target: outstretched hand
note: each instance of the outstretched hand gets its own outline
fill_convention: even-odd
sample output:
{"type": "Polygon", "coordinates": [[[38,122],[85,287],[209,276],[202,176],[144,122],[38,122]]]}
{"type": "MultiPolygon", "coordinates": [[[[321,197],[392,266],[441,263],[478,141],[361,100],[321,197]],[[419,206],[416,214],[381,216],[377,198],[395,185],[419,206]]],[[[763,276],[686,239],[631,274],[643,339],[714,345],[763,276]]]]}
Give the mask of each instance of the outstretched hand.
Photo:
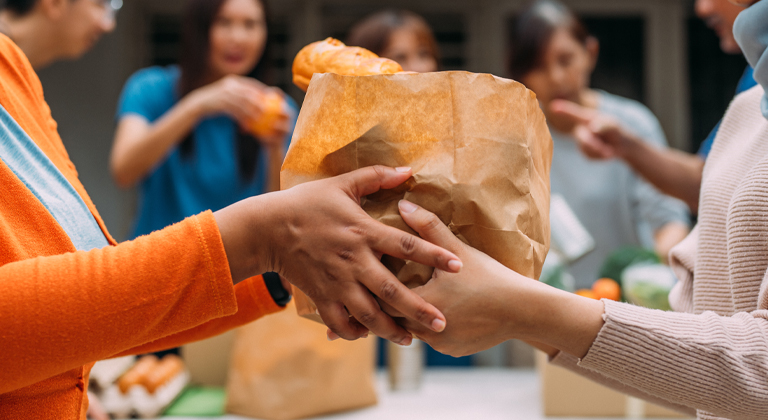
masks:
{"type": "MultiPolygon", "coordinates": [[[[400,212],[405,222],[423,238],[456,254],[463,262],[463,268],[458,274],[436,269],[431,280],[423,286],[413,289],[421,297],[441,310],[448,322],[445,331],[438,333],[407,319],[398,320],[405,328],[440,352],[457,357],[476,353],[513,338],[537,343],[537,347],[551,353],[562,350],[581,358],[587,352],[602,325],[603,306],[601,302],[558,290],[547,285],[523,276],[504,266],[485,254],[461,242],[434,214],[407,201],[400,201],[400,212]]],[[[383,305],[389,314],[398,317],[396,309],[383,305]]]]}
{"type": "Polygon", "coordinates": [[[573,135],[582,153],[592,159],[604,160],[623,157],[630,136],[624,130],[617,120],[596,110],[587,108],[573,102],[565,100],[553,100],[549,106],[550,112],[558,117],[568,119],[574,124],[573,135]]]}
{"type": "Polygon", "coordinates": [[[396,343],[409,344],[413,337],[382,310],[376,298],[385,303],[413,322],[431,331],[442,331],[447,323],[443,314],[401,283],[379,260],[384,254],[428,265],[453,274],[461,269],[462,263],[455,254],[401,230],[384,225],[367,215],[360,205],[361,198],[382,189],[391,189],[405,182],[412,174],[410,168],[390,168],[376,165],[333,178],[303,184],[282,192],[252,198],[217,213],[217,217],[234,278],[244,278],[258,272],[275,271],[309,296],[315,303],[323,320],[336,335],[349,340],[365,336],[369,331],[396,343]],[[234,222],[240,217],[250,217],[251,223],[234,222]],[[237,264],[243,260],[251,263],[237,264]]]}
{"type": "MultiPolygon", "coordinates": [[[[514,311],[508,311],[510,292],[529,283],[533,285],[537,283],[512,271],[485,254],[463,243],[432,213],[407,201],[401,201],[399,205],[401,215],[407,224],[423,238],[452,252],[462,259],[464,266],[459,274],[450,273],[440,269],[436,269],[431,280],[423,286],[413,289],[417,294],[437,307],[445,314],[448,324],[444,332],[437,333],[407,319],[398,320],[405,328],[440,352],[457,357],[476,353],[508,340],[511,331],[520,329],[514,325],[520,321],[515,318],[514,311]]],[[[395,316],[400,315],[392,308],[385,308],[395,316]]]]}

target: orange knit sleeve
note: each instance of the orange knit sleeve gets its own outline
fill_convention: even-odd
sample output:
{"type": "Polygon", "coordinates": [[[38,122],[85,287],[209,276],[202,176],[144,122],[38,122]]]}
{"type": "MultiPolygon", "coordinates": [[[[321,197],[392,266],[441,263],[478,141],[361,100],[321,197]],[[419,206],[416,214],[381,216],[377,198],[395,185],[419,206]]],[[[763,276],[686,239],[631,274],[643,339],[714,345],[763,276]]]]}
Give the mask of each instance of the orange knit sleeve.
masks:
{"type": "Polygon", "coordinates": [[[268,291],[261,275],[247,279],[235,286],[235,292],[238,310],[235,314],[213,320],[194,328],[140,346],[121,353],[117,356],[155,352],[176,347],[192,342],[212,337],[235,328],[249,323],[264,316],[284,309],[276,304],[268,291]]]}
{"type": "Polygon", "coordinates": [[[156,341],[161,348],[215,334],[277,308],[269,303],[255,278],[233,287],[226,256],[216,222],[211,212],[206,212],[165,229],[129,242],[87,252],[76,252],[9,263],[0,267],[0,379],[0,394],[20,388],[93,361],[100,360],[156,341]],[[242,312],[238,314],[238,303],[242,303],[242,312]]]}

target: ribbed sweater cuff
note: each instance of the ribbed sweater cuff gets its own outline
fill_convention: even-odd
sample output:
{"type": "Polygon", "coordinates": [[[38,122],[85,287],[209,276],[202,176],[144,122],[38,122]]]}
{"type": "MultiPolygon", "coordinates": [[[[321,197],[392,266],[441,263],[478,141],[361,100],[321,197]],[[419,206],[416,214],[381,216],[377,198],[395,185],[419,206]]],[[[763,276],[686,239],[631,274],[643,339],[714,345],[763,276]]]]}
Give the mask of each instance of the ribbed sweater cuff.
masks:
{"type": "Polygon", "coordinates": [[[212,212],[207,211],[195,217],[199,228],[198,232],[203,253],[208,271],[213,300],[216,304],[219,317],[231,315],[237,312],[237,303],[227,257],[218,226],[212,212]]]}
{"type": "Polygon", "coordinates": [[[695,356],[681,353],[685,351],[678,339],[681,330],[693,332],[700,331],[701,325],[693,315],[660,311],[612,301],[604,300],[605,308],[604,318],[605,323],[589,351],[579,364],[581,367],[599,372],[618,381],[659,396],[665,395],[668,400],[681,402],[688,399],[676,385],[681,379],[678,375],[683,371],[689,370],[696,361],[695,356]]]}

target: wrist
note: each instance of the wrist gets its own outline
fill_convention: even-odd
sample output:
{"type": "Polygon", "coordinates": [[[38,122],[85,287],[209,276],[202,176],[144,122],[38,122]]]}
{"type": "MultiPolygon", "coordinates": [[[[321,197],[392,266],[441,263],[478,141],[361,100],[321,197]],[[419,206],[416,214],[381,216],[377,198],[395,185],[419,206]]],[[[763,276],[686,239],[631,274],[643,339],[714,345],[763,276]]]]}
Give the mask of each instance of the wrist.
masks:
{"type": "Polygon", "coordinates": [[[247,278],[267,272],[276,271],[272,268],[275,267],[272,247],[274,224],[279,223],[275,217],[277,213],[270,204],[272,194],[266,194],[241,201],[214,213],[218,225],[230,268],[232,279],[235,284],[247,278]]]}
{"type": "Polygon", "coordinates": [[[206,102],[201,96],[199,92],[195,90],[186,95],[178,104],[187,112],[189,116],[195,120],[199,120],[206,116],[208,112],[206,102]]]}
{"type": "Polygon", "coordinates": [[[631,164],[634,157],[637,156],[637,150],[643,145],[642,141],[635,137],[624,133],[621,134],[617,149],[618,154],[621,159],[626,161],[631,164]]]}
{"type": "Polygon", "coordinates": [[[528,307],[533,308],[526,329],[525,340],[535,341],[578,357],[585,356],[603,325],[604,304],[600,301],[583,297],[553,288],[539,282],[532,295],[528,297],[528,307]]]}

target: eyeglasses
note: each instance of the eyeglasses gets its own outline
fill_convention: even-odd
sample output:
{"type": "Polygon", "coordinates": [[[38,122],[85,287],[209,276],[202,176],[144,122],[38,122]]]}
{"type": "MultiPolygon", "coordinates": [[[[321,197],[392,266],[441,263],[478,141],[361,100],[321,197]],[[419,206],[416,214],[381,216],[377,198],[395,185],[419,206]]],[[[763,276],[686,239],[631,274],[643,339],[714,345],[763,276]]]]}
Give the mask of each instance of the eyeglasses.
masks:
{"type": "Polygon", "coordinates": [[[123,0],[91,0],[96,4],[104,8],[105,14],[105,18],[109,20],[114,20],[116,17],[118,11],[122,8],[123,4],[123,0]]]}

